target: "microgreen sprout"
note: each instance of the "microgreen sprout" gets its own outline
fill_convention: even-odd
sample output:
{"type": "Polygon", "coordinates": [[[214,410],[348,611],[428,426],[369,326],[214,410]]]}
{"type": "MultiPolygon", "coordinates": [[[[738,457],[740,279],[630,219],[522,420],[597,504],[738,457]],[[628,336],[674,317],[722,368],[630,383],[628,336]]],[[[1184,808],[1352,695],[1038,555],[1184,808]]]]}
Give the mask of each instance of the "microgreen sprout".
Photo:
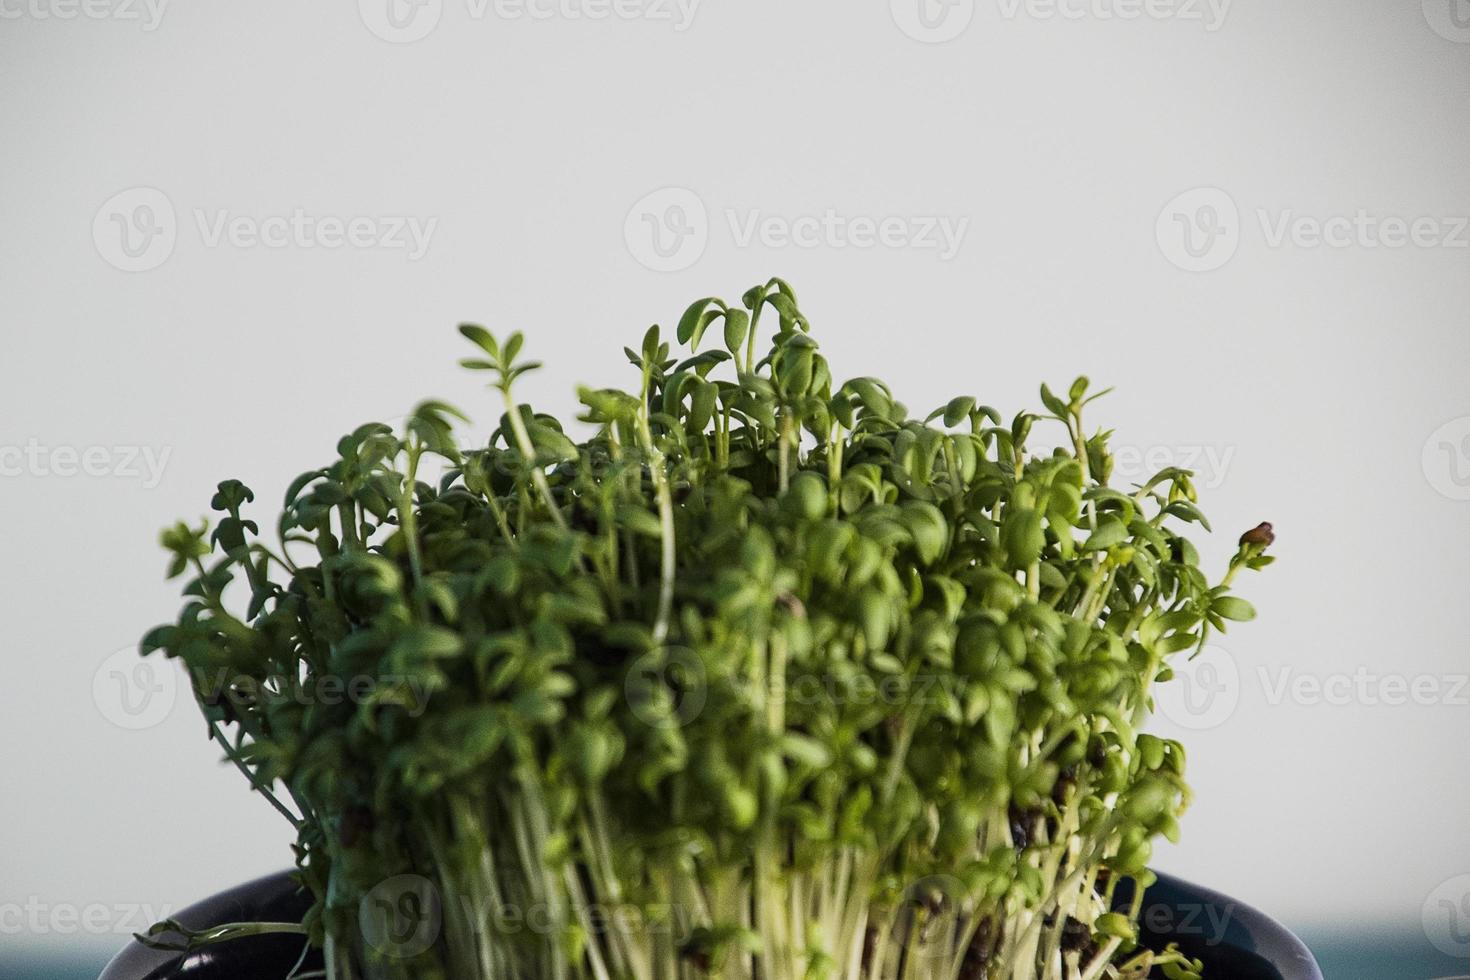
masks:
{"type": "Polygon", "coordinates": [[[298,876],[316,900],[303,924],[234,923],[195,935],[170,922],[145,938],[193,946],[265,930],[303,931],[324,950],[328,980],[443,977],[459,980],[1103,980],[1198,977],[1201,967],[1176,949],[1144,950],[1136,938],[1142,888],[1116,902],[1120,881],[1148,884],[1152,840],[1176,837],[1188,796],[1181,745],[1141,731],[1172,661],[1255,611],[1228,591],[1237,573],[1269,564],[1270,524],[1246,532],[1220,583],[1211,584],[1185,531],[1206,524],[1187,470],[1168,468],[1140,486],[1112,487],[1108,436],[1083,422],[1099,393],[1080,377],[1061,395],[1041,387],[1042,414],[1002,415],[965,395],[916,420],[880,379],[835,380],[787,283],[772,279],[732,305],[711,297],[688,308],[671,343],[655,325],[627,355],[638,376],[632,391],[581,389],[585,441],[515,398],[524,338],[461,326],[498,400],[499,423],[485,444],[465,449],[455,439],[456,409],[428,400],[397,430],[371,422],[339,440],[335,459],[291,483],[270,544],[245,512],[255,495],[234,479],[218,485],[213,528],[180,523],[162,535],[187,599],[177,622],[151,630],[141,646],[184,662],[213,740],[295,830],[298,876]],[[395,944],[371,921],[384,884],[408,875],[438,896],[433,931],[419,943],[395,944]],[[1060,427],[1063,449],[1030,453],[1027,437],[1042,426],[1060,427]],[[760,357],[762,313],[777,319],[769,349],[760,357]],[[420,478],[427,455],[444,460],[437,483],[420,478]],[[352,696],[319,697],[326,684],[352,696]]]}

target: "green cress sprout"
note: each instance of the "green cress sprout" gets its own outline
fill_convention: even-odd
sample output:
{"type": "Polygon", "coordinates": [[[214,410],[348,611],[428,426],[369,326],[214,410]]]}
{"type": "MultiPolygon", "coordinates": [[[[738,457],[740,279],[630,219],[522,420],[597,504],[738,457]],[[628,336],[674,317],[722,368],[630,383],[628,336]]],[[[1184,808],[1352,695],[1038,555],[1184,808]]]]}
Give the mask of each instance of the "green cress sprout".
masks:
{"type": "Polygon", "coordinates": [[[214,527],[179,524],[162,535],[187,599],[177,622],[150,631],[141,648],[183,660],[212,737],[257,790],[296,827],[298,878],[316,899],[304,923],[234,923],[199,934],[162,922],[144,941],[179,948],[270,930],[301,932],[324,951],[327,979],[430,978],[517,980],[1084,980],[1198,976],[1201,966],[1174,949],[1144,950],[1135,938],[1142,891],[1115,903],[1121,880],[1148,885],[1151,840],[1175,837],[1188,796],[1181,745],[1143,732],[1154,682],[1252,606],[1226,591],[1239,570],[1268,565],[1269,524],[1246,533],[1220,584],[1211,585],[1184,530],[1206,524],[1187,471],[1169,467],[1138,487],[1111,487],[1108,432],[1087,435],[1088,379],[1040,395],[1046,414],[1002,415],[964,396],[917,420],[878,378],[835,381],[788,284],[775,278],[732,305],[710,298],[692,305],[675,330],[680,355],[655,325],[627,355],[638,377],[631,391],[580,390],[593,435],[578,443],[557,420],[516,401],[523,337],[460,327],[503,415],[487,443],[468,450],[456,443],[454,408],[425,401],[399,430],[368,423],[339,440],[336,459],[291,484],[270,546],[246,513],[254,494],[234,479],[218,485],[214,527]],[[1063,449],[1027,452],[1033,427],[1064,434],[1063,449]],[[384,901],[385,882],[418,883],[384,901]]]}

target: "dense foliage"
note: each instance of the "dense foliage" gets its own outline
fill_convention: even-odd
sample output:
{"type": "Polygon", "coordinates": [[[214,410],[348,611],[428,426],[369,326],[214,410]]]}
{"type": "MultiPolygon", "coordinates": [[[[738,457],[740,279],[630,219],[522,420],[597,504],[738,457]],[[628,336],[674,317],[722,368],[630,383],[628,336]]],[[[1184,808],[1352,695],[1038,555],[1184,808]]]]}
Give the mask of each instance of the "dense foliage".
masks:
{"type": "Polygon", "coordinates": [[[306,924],[234,924],[184,938],[162,925],[150,941],[200,943],[253,931],[299,928],[326,951],[327,977],[673,980],[709,976],[771,980],[922,980],[1194,976],[1200,967],[1175,952],[1137,949],[1133,937],[1138,904],[1112,906],[1121,879],[1147,879],[1151,838],[1174,837],[1187,794],[1182,747],[1139,731],[1170,662],[1253,610],[1226,590],[1238,570],[1268,564],[1269,525],[1246,534],[1221,583],[1211,585],[1182,529],[1204,522],[1187,472],[1169,468],[1139,487],[1111,488],[1107,434],[1085,431],[1088,380],[1041,395],[1047,414],[1001,415],[961,396],[919,421],[874,377],[836,383],[787,284],[773,279],[732,306],[711,298],[691,306],[676,329],[690,356],[677,358],[656,326],[627,355],[640,378],[632,391],[581,390],[593,435],[577,443],[556,420],[515,402],[523,338],[461,326],[505,411],[487,445],[461,449],[449,405],[424,402],[401,429],[366,424],[338,442],[336,459],[292,483],[270,547],[246,512],[254,494],[236,480],[219,485],[214,528],[178,525],[163,535],[188,598],[177,623],[152,630],[142,646],[183,660],[213,736],[250,780],[297,827],[299,876],[318,901],[306,924]],[[1055,426],[1063,448],[1028,454],[1032,426],[1055,426]],[[769,351],[758,357],[763,313],[779,322],[769,351]]]}

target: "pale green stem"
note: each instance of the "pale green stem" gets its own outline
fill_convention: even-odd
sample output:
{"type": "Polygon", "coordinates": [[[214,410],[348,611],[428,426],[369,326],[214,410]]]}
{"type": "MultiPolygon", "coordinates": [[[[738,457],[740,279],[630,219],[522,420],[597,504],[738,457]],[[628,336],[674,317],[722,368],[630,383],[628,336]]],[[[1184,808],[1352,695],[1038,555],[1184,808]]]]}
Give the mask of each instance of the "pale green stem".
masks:
{"type": "Polygon", "coordinates": [[[661,540],[661,578],[657,613],[653,634],[655,644],[663,644],[667,637],[670,625],[675,578],[675,534],[672,497],[668,482],[664,457],[654,441],[647,417],[646,405],[639,417],[639,432],[655,489],[660,518],[661,540]]]}
{"type": "Polygon", "coordinates": [[[537,463],[535,447],[531,440],[518,406],[512,396],[510,386],[506,385],[501,389],[507,412],[507,416],[517,447],[525,460],[530,472],[531,477],[553,520],[560,529],[566,530],[567,524],[554,498],[545,474],[537,463]]]}

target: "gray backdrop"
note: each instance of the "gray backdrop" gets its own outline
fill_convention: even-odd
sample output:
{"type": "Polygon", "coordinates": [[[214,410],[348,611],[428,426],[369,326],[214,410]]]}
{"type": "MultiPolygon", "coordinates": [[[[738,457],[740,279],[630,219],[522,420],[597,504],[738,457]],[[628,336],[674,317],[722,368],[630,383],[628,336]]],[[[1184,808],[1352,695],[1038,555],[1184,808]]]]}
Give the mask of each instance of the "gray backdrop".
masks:
{"type": "Polygon", "coordinates": [[[489,422],[494,403],[457,367],[459,320],[527,331],[527,352],[549,362],[523,391],[541,407],[570,413],[574,383],[628,380],[619,347],[700,295],[734,293],[775,273],[792,280],[838,373],[885,375],[915,409],[971,392],[1009,412],[1037,406],[1037,382],[1064,384],[1080,371],[1118,388],[1093,414],[1117,432],[1120,477],[1190,465],[1219,532],[1201,550],[1222,563],[1239,532],[1265,518],[1276,523],[1278,566],[1241,584],[1260,612],[1187,670],[1157,727],[1187,737],[1197,801],[1159,865],[1261,905],[1329,947],[1338,932],[1401,958],[1381,975],[1470,972],[1470,792],[1461,759],[1470,730],[1465,585],[1470,556],[1470,276],[1470,2],[1198,0],[415,0],[169,4],[163,0],[0,0],[0,600],[5,670],[0,688],[0,949],[94,960],[169,907],[289,862],[288,829],[222,765],[172,672],[139,670],[125,648],[178,607],[155,536],[164,523],[204,515],[215,481],[236,475],[273,507],[290,477],[325,460],[338,433],[435,393],[489,422]]]}

